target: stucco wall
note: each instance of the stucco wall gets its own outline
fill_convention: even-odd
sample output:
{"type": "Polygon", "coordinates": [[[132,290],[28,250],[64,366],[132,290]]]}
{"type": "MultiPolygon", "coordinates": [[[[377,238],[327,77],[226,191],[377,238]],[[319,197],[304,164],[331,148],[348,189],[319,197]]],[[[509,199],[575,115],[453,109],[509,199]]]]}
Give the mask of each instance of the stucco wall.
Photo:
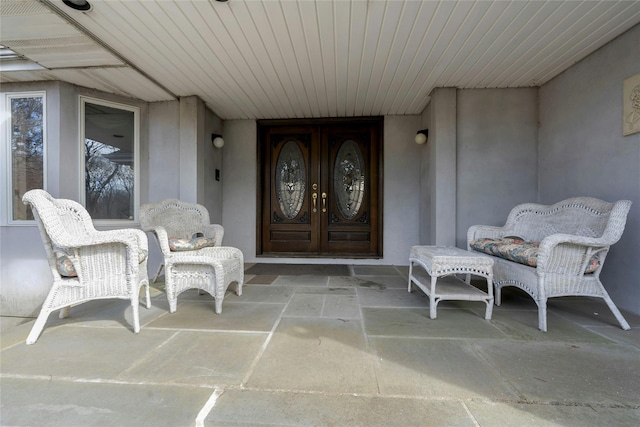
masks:
{"type": "Polygon", "coordinates": [[[456,88],[437,88],[431,94],[429,139],[424,148],[428,151],[426,172],[429,176],[430,210],[430,241],[425,244],[447,246],[454,246],[456,239],[456,201],[457,161],[456,157],[457,135],[457,109],[456,88]]]}
{"type": "Polygon", "coordinates": [[[539,169],[539,183],[540,201],[545,204],[553,203],[572,196],[591,196],[610,201],[625,199],[633,201],[626,228],[621,240],[612,247],[602,272],[602,281],[616,304],[621,308],[640,314],[640,263],[640,155],[640,133],[623,137],[622,96],[622,81],[640,71],[640,25],[630,30],[541,87],[540,92],[539,169]]]}
{"type": "Polygon", "coordinates": [[[179,102],[174,100],[169,102],[158,102],[149,104],[149,179],[152,184],[149,189],[148,198],[143,202],[157,202],[169,198],[178,198],[180,185],[179,174],[179,162],[175,160],[179,158],[179,102]]]}
{"type": "Polygon", "coordinates": [[[501,226],[505,223],[508,213],[517,204],[537,201],[537,88],[524,88],[520,89],[497,89],[457,90],[457,192],[456,246],[466,249],[466,238],[468,227],[476,224],[501,226]]]}
{"type": "MultiPolygon", "coordinates": [[[[386,116],[384,122],[384,235],[383,258],[379,260],[331,259],[330,263],[353,264],[364,264],[407,265],[410,246],[419,244],[419,225],[420,147],[414,143],[415,132],[420,129],[420,116],[386,116]]],[[[226,143],[224,148],[223,163],[225,167],[222,178],[223,184],[223,224],[225,228],[225,237],[224,244],[237,247],[243,251],[246,262],[309,263],[327,263],[328,259],[318,258],[256,258],[256,171],[257,167],[256,142],[256,123],[252,120],[232,120],[224,122],[224,135],[226,143]]]]}
{"type": "Polygon", "coordinates": [[[223,203],[222,192],[223,154],[224,148],[214,148],[211,139],[211,133],[220,134],[224,135],[222,131],[222,121],[208,109],[205,112],[205,129],[203,141],[204,167],[204,181],[203,186],[204,194],[204,198],[201,203],[206,207],[209,212],[212,223],[222,223],[222,210],[223,203]],[[220,171],[220,180],[216,181],[215,177],[216,169],[220,171]]]}
{"type": "MultiPolygon", "coordinates": [[[[431,189],[432,185],[429,170],[430,157],[428,148],[420,148],[420,181],[419,204],[420,213],[419,220],[419,245],[428,245],[431,241],[431,219],[432,199],[431,189]]],[[[431,129],[431,103],[429,103],[421,115],[421,124],[418,130],[431,129]]]]}

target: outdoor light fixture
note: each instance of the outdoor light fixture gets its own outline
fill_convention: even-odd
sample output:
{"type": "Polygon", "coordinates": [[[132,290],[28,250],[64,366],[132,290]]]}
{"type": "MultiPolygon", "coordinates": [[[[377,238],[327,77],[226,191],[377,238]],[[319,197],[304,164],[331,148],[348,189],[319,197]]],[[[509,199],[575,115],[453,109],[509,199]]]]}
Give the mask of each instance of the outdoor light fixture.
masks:
{"type": "Polygon", "coordinates": [[[91,4],[86,0],[63,0],[63,3],[67,6],[75,10],[86,12],[90,11],[92,8],[91,4]]]}
{"type": "Polygon", "coordinates": [[[213,146],[217,148],[222,148],[224,145],[224,141],[222,137],[222,135],[216,134],[212,134],[211,137],[213,146]]]}
{"type": "Polygon", "coordinates": [[[415,137],[415,142],[420,145],[421,145],[427,142],[428,136],[428,129],[424,129],[419,131],[418,131],[415,137]]]}

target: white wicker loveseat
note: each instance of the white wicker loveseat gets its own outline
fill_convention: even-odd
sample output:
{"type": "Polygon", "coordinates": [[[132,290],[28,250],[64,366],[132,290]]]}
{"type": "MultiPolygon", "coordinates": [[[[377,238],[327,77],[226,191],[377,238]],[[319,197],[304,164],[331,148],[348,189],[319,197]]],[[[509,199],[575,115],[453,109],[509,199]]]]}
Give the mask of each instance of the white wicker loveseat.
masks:
{"type": "Polygon", "coordinates": [[[623,329],[631,329],[609,296],[599,277],[610,246],[617,242],[622,235],[631,203],[627,200],[610,203],[590,197],[569,198],[553,205],[521,204],[512,209],[504,226],[499,227],[476,225],[469,228],[467,238],[468,249],[482,252],[494,256],[494,270],[495,304],[501,305],[501,287],[514,286],[527,292],[538,305],[540,331],[547,331],[547,298],[566,296],[586,296],[603,298],[623,329]]]}
{"type": "MultiPolygon", "coordinates": [[[[241,296],[244,277],[244,264],[242,252],[237,248],[221,246],[225,228],[218,224],[210,224],[210,215],[203,205],[189,203],[175,199],[167,199],[157,203],[149,203],[141,206],[140,214],[141,226],[144,231],[153,232],[163,254],[165,273],[165,286],[171,314],[177,310],[177,296],[188,289],[201,289],[209,293],[215,300],[215,312],[219,315],[222,311],[222,303],[229,284],[237,282],[236,294],[241,296]],[[184,242],[179,246],[177,242],[184,242]]],[[[160,265],[156,278],[162,269],[160,265]]]]}
{"type": "Polygon", "coordinates": [[[139,332],[139,293],[141,287],[146,286],[146,307],[150,309],[150,300],[147,270],[148,238],[143,231],[136,229],[127,229],[99,231],[94,228],[91,218],[85,208],[75,201],[54,198],[44,190],[38,189],[26,192],[22,200],[31,207],[35,219],[40,231],[53,279],[53,284],[25,343],[30,344],[36,343],[50,313],[60,309],[60,318],[67,317],[71,306],[91,300],[112,298],[129,299],[132,307],[134,332],[139,332]]]}

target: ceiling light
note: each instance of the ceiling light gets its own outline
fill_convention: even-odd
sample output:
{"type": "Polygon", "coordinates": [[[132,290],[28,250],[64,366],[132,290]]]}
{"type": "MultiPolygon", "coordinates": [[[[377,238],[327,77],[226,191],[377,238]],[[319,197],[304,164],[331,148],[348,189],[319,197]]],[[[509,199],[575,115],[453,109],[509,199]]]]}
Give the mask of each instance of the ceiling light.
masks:
{"type": "Polygon", "coordinates": [[[65,5],[75,10],[86,12],[90,11],[92,8],[91,4],[86,0],[62,0],[65,5]]]}

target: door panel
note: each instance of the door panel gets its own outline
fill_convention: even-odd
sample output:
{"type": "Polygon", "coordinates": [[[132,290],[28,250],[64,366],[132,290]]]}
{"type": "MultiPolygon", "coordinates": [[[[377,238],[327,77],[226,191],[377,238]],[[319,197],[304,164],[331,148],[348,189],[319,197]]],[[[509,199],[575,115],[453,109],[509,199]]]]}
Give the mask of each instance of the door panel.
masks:
{"type": "MultiPolygon", "coordinates": [[[[377,212],[376,197],[373,193],[377,193],[378,162],[376,133],[372,131],[371,126],[351,126],[330,126],[324,129],[325,140],[323,156],[326,160],[323,176],[323,188],[327,190],[328,212],[321,217],[321,249],[323,253],[364,255],[375,256],[377,228],[372,231],[372,213],[377,212]]],[[[377,217],[373,213],[373,221],[377,217]]]]}
{"type": "Polygon", "coordinates": [[[341,119],[324,120],[258,121],[258,158],[259,162],[258,203],[258,233],[257,254],[265,256],[287,256],[378,257],[382,256],[380,205],[381,160],[380,139],[382,123],[381,117],[355,120],[341,119]]]}
{"type": "Polygon", "coordinates": [[[312,177],[317,174],[317,168],[312,161],[312,157],[318,157],[312,153],[313,146],[312,141],[316,138],[315,129],[309,128],[274,127],[266,133],[263,147],[268,164],[264,174],[269,177],[262,199],[262,236],[264,252],[286,253],[290,252],[311,253],[318,251],[317,220],[312,215],[311,209],[312,201],[312,177]]]}

